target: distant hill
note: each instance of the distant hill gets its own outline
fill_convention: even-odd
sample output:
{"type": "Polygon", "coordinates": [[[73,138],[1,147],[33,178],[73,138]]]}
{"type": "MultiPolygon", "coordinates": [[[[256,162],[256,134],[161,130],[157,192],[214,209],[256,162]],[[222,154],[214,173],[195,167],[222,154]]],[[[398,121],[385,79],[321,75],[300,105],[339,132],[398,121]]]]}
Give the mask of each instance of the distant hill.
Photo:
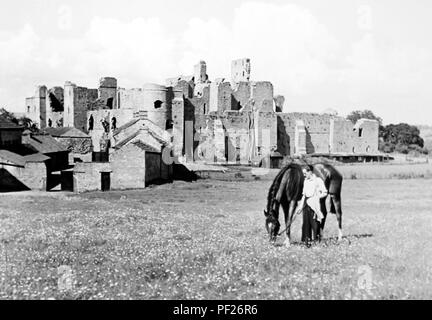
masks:
{"type": "Polygon", "coordinates": [[[428,150],[432,151],[432,126],[423,125],[419,125],[417,126],[420,131],[420,136],[424,139],[425,145],[425,146],[428,150]]]}

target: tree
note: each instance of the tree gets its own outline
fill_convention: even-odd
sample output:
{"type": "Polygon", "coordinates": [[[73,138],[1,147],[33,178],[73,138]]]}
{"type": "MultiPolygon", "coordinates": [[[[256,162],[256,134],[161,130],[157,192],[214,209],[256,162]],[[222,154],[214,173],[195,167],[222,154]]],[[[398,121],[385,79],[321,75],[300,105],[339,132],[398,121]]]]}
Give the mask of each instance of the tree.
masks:
{"type": "Polygon", "coordinates": [[[424,140],[420,136],[420,132],[418,128],[405,123],[401,123],[396,125],[392,124],[380,128],[380,150],[384,152],[392,152],[394,151],[406,154],[412,151],[423,153],[427,153],[427,151],[424,147],[424,140]]]}
{"type": "Polygon", "coordinates": [[[8,111],[4,108],[1,108],[0,111],[0,115],[1,115],[8,120],[13,122],[14,123],[18,125],[19,123],[18,119],[16,118],[14,114],[8,111]]]}
{"type": "Polygon", "coordinates": [[[24,128],[29,130],[33,132],[37,132],[39,131],[33,121],[25,116],[18,118],[12,113],[8,111],[4,108],[0,108],[0,115],[4,116],[7,119],[18,125],[23,126],[24,128]]]}
{"type": "Polygon", "coordinates": [[[377,120],[381,126],[382,124],[382,118],[376,116],[373,112],[369,110],[365,110],[361,111],[362,110],[358,110],[351,112],[347,117],[347,119],[351,121],[355,124],[356,124],[358,120],[362,119],[366,119],[377,120]]]}

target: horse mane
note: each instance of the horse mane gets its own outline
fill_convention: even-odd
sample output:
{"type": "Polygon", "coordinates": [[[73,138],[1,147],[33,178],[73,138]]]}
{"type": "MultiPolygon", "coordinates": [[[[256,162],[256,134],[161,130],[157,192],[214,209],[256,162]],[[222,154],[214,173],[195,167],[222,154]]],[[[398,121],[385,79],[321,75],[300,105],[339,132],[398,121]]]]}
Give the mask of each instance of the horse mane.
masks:
{"type": "Polygon", "coordinates": [[[288,170],[290,170],[290,177],[288,185],[288,193],[290,197],[298,199],[302,192],[303,187],[304,186],[300,185],[303,177],[301,169],[299,165],[291,163],[284,167],[277,175],[273,181],[268,193],[267,202],[267,212],[271,213],[271,209],[274,202],[277,194],[281,186],[281,183],[284,177],[288,170]],[[296,179],[292,179],[295,177],[295,173],[297,173],[296,179]]]}

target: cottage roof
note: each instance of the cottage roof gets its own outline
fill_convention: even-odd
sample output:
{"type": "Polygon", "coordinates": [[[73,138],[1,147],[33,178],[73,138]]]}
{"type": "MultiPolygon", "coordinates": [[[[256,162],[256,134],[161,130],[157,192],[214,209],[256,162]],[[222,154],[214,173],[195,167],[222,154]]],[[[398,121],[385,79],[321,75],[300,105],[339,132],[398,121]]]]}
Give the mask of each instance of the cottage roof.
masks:
{"type": "Polygon", "coordinates": [[[147,144],[141,140],[139,140],[132,143],[134,144],[134,145],[145,151],[150,152],[157,153],[161,153],[160,151],[153,147],[147,144]]]}
{"type": "Polygon", "coordinates": [[[89,138],[91,137],[78,129],[73,127],[62,127],[58,128],[46,128],[41,132],[51,135],[52,137],[71,138],[89,138]]]}
{"type": "Polygon", "coordinates": [[[29,155],[23,157],[26,162],[26,163],[31,162],[44,162],[50,159],[50,158],[40,153],[38,153],[29,155]]]}
{"type": "Polygon", "coordinates": [[[113,133],[114,136],[119,134],[122,131],[130,127],[139,121],[141,120],[138,118],[135,119],[116,129],[113,133]]]}
{"type": "Polygon", "coordinates": [[[23,129],[23,127],[16,124],[2,115],[0,115],[0,129],[23,129]]]}
{"type": "Polygon", "coordinates": [[[0,150],[0,163],[4,162],[5,161],[9,163],[23,167],[24,167],[26,162],[25,163],[24,157],[21,156],[15,153],[11,152],[7,150],[0,150]]]}
{"type": "Polygon", "coordinates": [[[7,162],[21,167],[25,167],[26,163],[33,162],[44,162],[50,159],[50,158],[40,153],[37,153],[25,156],[22,156],[16,153],[6,150],[0,150],[0,162],[2,162],[2,160],[7,162]]]}
{"type": "Polygon", "coordinates": [[[56,141],[52,136],[48,135],[28,135],[23,137],[22,143],[31,146],[34,150],[43,154],[62,152],[68,151],[68,149],[56,141]]]}

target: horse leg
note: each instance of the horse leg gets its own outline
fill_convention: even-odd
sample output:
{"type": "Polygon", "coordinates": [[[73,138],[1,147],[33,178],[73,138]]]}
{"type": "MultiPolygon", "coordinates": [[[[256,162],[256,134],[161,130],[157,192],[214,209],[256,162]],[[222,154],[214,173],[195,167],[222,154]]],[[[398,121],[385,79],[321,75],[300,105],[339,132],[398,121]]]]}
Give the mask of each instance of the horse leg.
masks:
{"type": "Polygon", "coordinates": [[[324,237],[324,229],[326,221],[326,219],[328,215],[331,211],[331,197],[329,194],[326,198],[321,200],[321,205],[323,216],[324,216],[320,224],[319,237],[320,242],[324,237]]]}
{"type": "Polygon", "coordinates": [[[341,199],[340,195],[332,195],[332,201],[333,201],[336,212],[336,215],[338,223],[338,241],[341,241],[343,236],[342,227],[342,206],[341,199]]]}
{"type": "Polygon", "coordinates": [[[290,247],[291,243],[291,225],[293,221],[293,218],[297,204],[296,201],[292,201],[288,202],[289,201],[283,201],[282,205],[284,210],[286,227],[286,238],[285,245],[286,247],[290,247]]]}

